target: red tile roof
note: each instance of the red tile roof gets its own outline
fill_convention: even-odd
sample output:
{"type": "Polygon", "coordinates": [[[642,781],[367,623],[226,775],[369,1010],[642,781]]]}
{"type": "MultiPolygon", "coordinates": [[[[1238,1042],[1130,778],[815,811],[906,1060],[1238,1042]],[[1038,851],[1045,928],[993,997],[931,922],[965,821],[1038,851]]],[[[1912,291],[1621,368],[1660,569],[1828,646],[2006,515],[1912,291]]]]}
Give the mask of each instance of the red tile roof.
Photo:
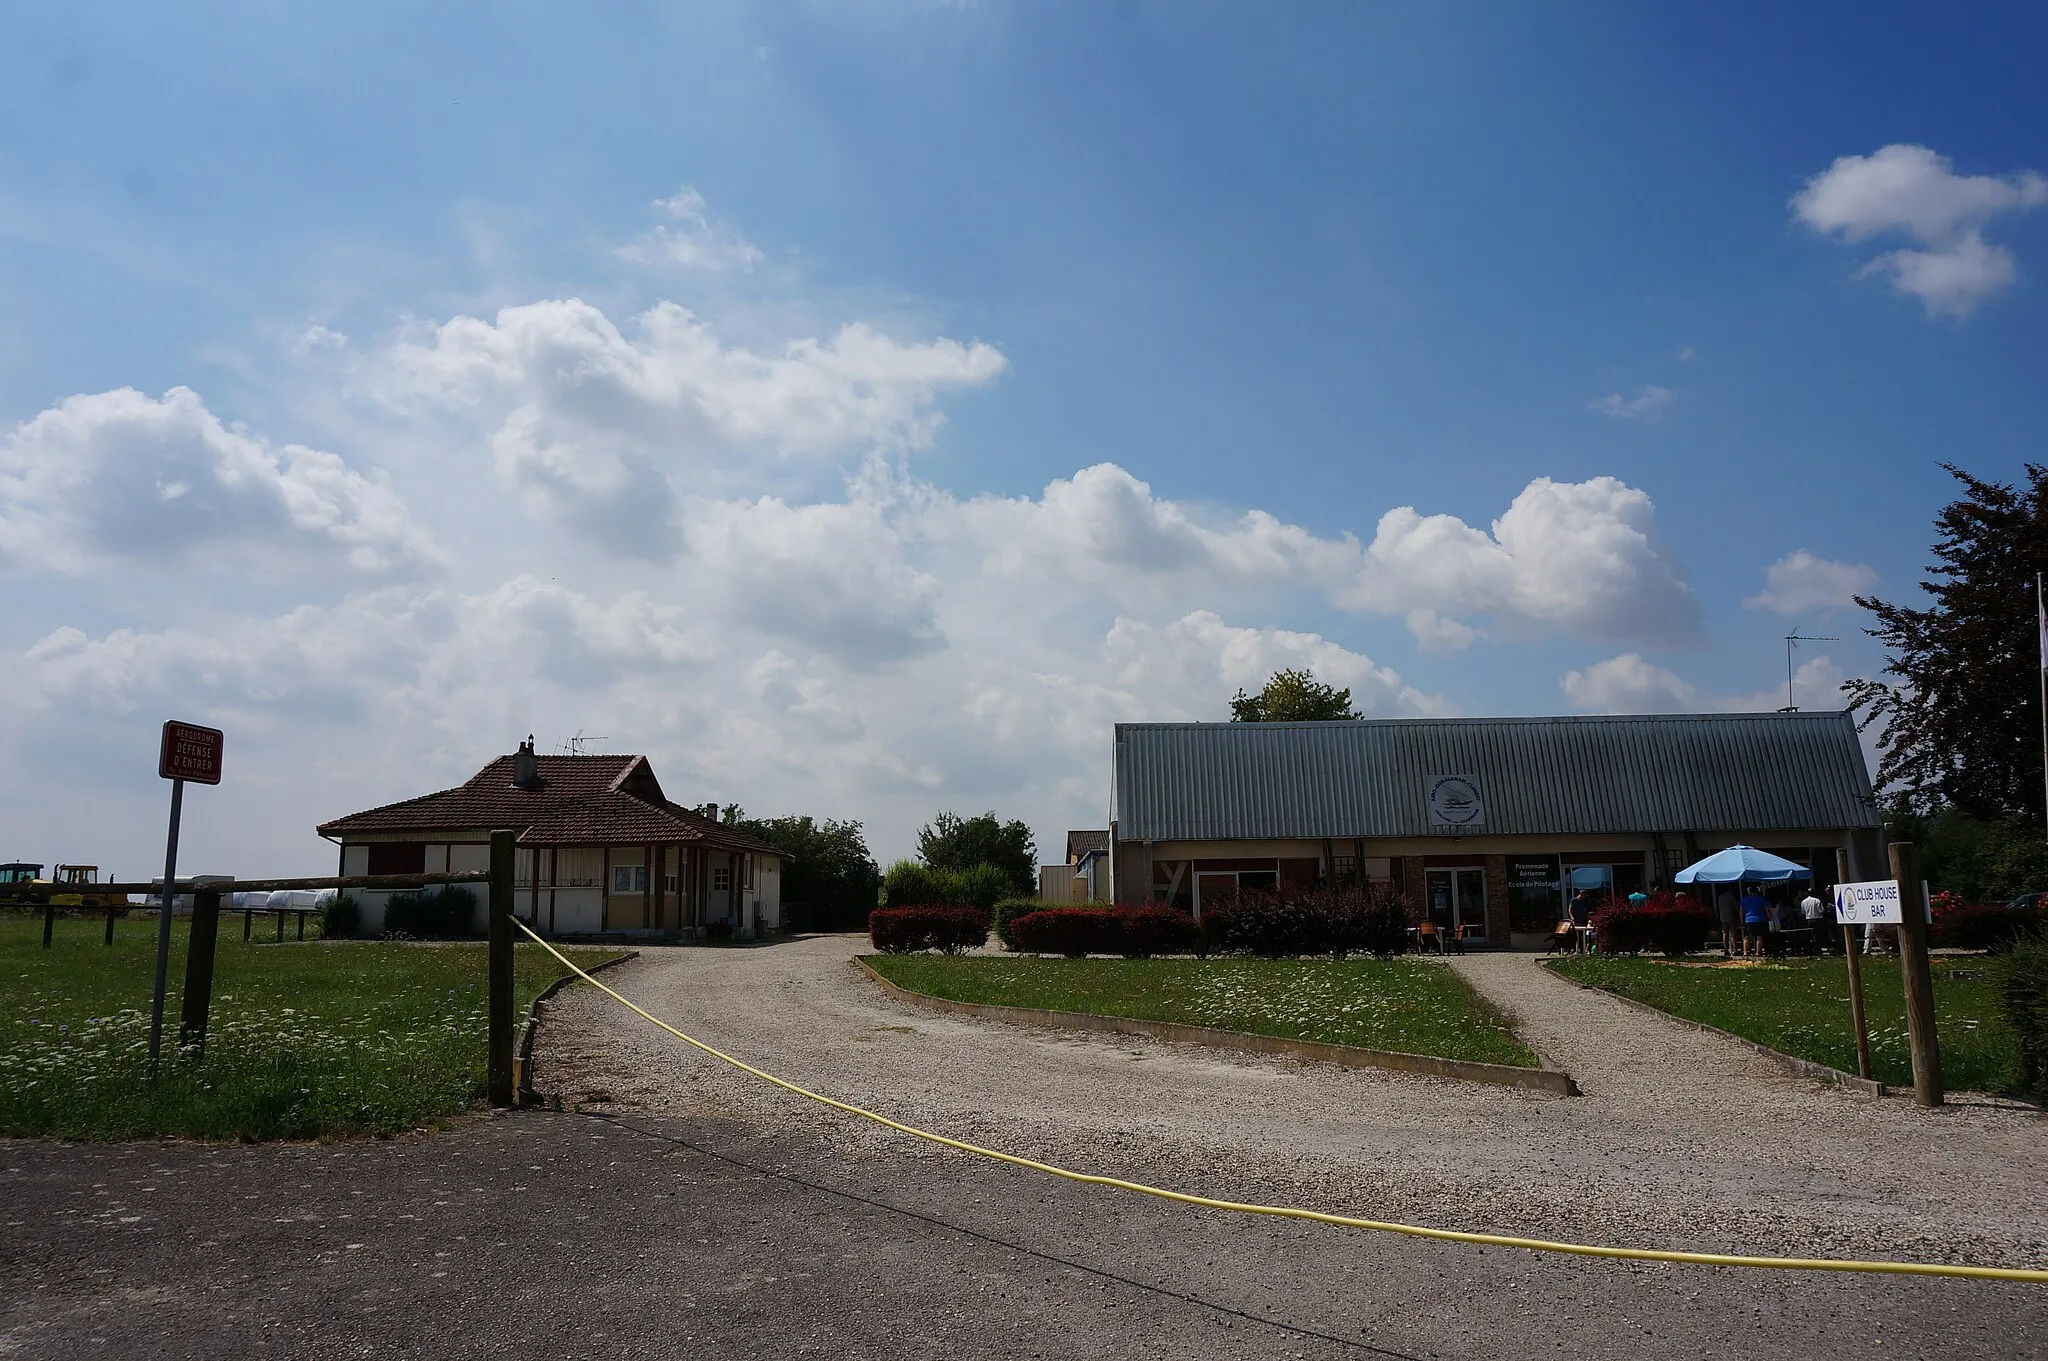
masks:
{"type": "Polygon", "coordinates": [[[537,756],[538,788],[524,789],[512,784],[514,756],[502,756],[489,763],[461,786],[362,811],[321,824],[316,831],[327,838],[374,832],[442,833],[495,828],[517,828],[521,845],[567,845],[681,843],[781,855],[773,846],[667,800],[644,756],[537,756]]]}

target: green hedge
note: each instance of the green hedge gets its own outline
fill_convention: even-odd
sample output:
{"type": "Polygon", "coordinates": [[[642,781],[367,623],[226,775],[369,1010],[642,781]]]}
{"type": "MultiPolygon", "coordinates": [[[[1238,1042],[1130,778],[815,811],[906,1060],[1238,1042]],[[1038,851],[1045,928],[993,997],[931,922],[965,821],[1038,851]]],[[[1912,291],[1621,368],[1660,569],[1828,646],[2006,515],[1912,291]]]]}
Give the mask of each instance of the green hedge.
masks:
{"type": "Polygon", "coordinates": [[[2002,1012],[2007,1025],[2018,1038],[2020,1049],[2020,1072],[2016,1075],[2020,1089],[2031,1095],[2048,1099],[2048,939],[2034,935],[2021,938],[1999,962],[1997,975],[2002,1012]]]}

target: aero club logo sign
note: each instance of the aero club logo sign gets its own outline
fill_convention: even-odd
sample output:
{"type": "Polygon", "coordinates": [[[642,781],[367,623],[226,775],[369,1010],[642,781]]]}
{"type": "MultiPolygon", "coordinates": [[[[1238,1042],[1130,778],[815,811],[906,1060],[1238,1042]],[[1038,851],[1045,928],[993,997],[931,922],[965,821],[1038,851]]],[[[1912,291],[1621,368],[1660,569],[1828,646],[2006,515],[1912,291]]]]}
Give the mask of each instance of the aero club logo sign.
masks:
{"type": "Polygon", "coordinates": [[[1431,778],[1426,785],[1430,826],[1459,828],[1484,825],[1484,804],[1476,781],[1469,776],[1448,775],[1431,778]]]}

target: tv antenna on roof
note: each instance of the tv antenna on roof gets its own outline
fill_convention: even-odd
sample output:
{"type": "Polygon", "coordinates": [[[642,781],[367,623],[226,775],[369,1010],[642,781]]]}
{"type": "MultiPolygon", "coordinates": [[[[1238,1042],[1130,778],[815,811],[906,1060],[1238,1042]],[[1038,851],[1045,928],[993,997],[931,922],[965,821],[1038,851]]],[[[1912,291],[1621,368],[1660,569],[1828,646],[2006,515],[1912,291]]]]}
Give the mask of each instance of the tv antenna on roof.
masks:
{"type": "Polygon", "coordinates": [[[1796,643],[1802,641],[1839,641],[1839,637],[1800,635],[1796,633],[1784,636],[1787,646],[1787,705],[1778,712],[1798,712],[1794,699],[1793,686],[1794,682],[1793,653],[1796,643]]]}
{"type": "Polygon", "coordinates": [[[610,740],[607,736],[587,736],[580,727],[575,735],[563,741],[563,748],[566,753],[575,756],[590,754],[584,750],[587,745],[610,740]]]}

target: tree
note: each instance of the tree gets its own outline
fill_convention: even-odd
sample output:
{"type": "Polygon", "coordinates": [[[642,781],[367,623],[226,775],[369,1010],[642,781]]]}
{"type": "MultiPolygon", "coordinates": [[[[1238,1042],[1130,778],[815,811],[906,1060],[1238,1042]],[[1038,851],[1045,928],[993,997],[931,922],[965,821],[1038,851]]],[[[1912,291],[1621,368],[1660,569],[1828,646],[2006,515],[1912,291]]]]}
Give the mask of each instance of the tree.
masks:
{"type": "Polygon", "coordinates": [[[1271,677],[1258,695],[1248,695],[1241,689],[1230,702],[1231,721],[1251,723],[1344,720],[1361,718],[1351,707],[1350,688],[1338,689],[1318,681],[1308,670],[1282,669],[1271,677]]]}
{"type": "Polygon", "coordinates": [[[933,869],[966,871],[980,865],[995,866],[1021,895],[1035,892],[1037,867],[1035,841],[1028,826],[1020,821],[1000,822],[993,811],[965,819],[950,811],[942,811],[918,833],[918,857],[933,869]]]}
{"type": "Polygon", "coordinates": [[[1984,822],[2009,820],[2031,828],[2040,826],[2044,805],[2039,665],[2034,577],[2048,565],[2048,468],[2028,463],[2024,487],[1988,482],[1943,463],[1966,492],[1938,514],[1934,562],[1921,586],[1933,601],[1925,610],[1859,596],[1856,602],[1876,615],[1877,626],[1866,631],[1884,643],[1890,655],[1884,674],[1896,680],[1856,679],[1845,685],[1863,726],[1879,725],[1883,752],[1876,778],[1879,789],[1896,788],[1914,811],[1931,812],[1948,806],[1984,822]]]}
{"type": "Polygon", "coordinates": [[[861,822],[828,819],[819,824],[806,814],[764,819],[750,819],[737,806],[726,809],[721,822],[762,840],[791,856],[783,871],[782,902],[808,909],[808,924],[816,929],[857,928],[865,924],[867,913],[875,904],[880,872],[866,845],[861,822]]]}

